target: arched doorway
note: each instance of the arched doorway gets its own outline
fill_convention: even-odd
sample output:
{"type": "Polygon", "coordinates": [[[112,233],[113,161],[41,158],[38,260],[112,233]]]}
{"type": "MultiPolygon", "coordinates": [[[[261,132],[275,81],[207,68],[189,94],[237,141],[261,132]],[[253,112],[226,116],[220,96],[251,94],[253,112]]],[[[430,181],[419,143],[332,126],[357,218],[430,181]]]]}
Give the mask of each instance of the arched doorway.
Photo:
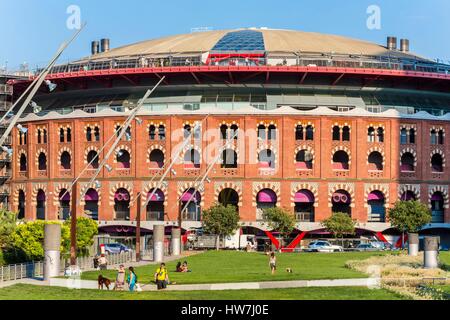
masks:
{"type": "Polygon", "coordinates": [[[261,221],[264,220],[263,217],[263,211],[267,209],[276,207],[277,201],[277,196],[275,192],[273,190],[269,189],[262,189],[257,195],[257,220],[261,221]]]}
{"type": "Polygon", "coordinates": [[[199,192],[191,188],[183,193],[180,202],[180,208],[182,215],[182,220],[187,221],[201,221],[201,196],[199,192]]]}
{"type": "Polygon", "coordinates": [[[383,193],[379,191],[372,191],[368,196],[368,222],[385,222],[385,216],[386,212],[385,205],[385,198],[383,193]]]}
{"type": "Polygon", "coordinates": [[[295,200],[294,198],[295,206],[295,217],[298,222],[314,222],[314,208],[315,198],[312,192],[305,189],[303,189],[298,191],[295,195],[295,200]]]}
{"type": "Polygon", "coordinates": [[[158,188],[152,197],[153,190],[155,189],[151,189],[148,193],[147,198],[149,200],[146,210],[147,208],[147,221],[164,221],[164,205],[165,197],[163,192],[159,189],[158,188]]]}
{"type": "Polygon", "coordinates": [[[410,190],[403,192],[403,193],[400,199],[402,201],[415,201],[416,199],[416,195],[411,191],[410,190]]]}
{"type": "Polygon", "coordinates": [[[98,220],[98,202],[99,198],[98,193],[96,190],[91,188],[86,193],[84,198],[85,200],[85,204],[84,208],[85,214],[89,216],[90,218],[94,220],[98,220]]]}
{"type": "Polygon", "coordinates": [[[349,193],[347,191],[343,190],[337,190],[332,196],[332,213],[334,214],[339,212],[346,213],[350,216],[351,216],[351,206],[350,208],[351,201],[351,197],[349,193]]]}
{"type": "Polygon", "coordinates": [[[62,189],[58,197],[60,210],[59,208],[59,219],[62,220],[68,220],[70,216],[70,195],[68,192],[66,193],[67,189],[62,189]]]}
{"type": "Polygon", "coordinates": [[[431,204],[432,218],[431,222],[434,223],[444,223],[444,198],[442,193],[440,192],[436,192],[432,195],[431,200],[431,204]]]}
{"type": "Polygon", "coordinates": [[[219,203],[226,207],[226,206],[230,205],[235,207],[238,212],[239,208],[238,206],[239,200],[239,196],[237,192],[233,189],[229,188],[225,188],[227,189],[222,190],[219,195],[218,200],[219,203]]]}
{"type": "Polygon", "coordinates": [[[130,196],[129,192],[125,189],[121,188],[116,191],[114,199],[115,203],[114,207],[115,213],[115,220],[123,221],[127,221],[130,220],[130,210],[129,206],[130,202],[130,196]]]}
{"type": "Polygon", "coordinates": [[[18,202],[18,218],[20,219],[24,219],[25,217],[25,194],[23,190],[21,190],[19,191],[18,202]]]}
{"type": "Polygon", "coordinates": [[[45,192],[41,189],[40,189],[37,194],[36,201],[36,218],[39,220],[45,220],[46,216],[46,196],[45,192]]]}

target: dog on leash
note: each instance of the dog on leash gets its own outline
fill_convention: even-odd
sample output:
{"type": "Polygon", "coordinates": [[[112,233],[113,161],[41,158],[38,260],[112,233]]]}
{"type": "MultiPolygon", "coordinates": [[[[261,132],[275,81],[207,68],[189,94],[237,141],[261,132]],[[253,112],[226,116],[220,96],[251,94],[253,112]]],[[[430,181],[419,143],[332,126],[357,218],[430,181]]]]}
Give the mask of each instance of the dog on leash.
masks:
{"type": "Polygon", "coordinates": [[[99,275],[98,280],[98,288],[99,290],[103,290],[105,286],[108,289],[106,290],[110,290],[111,281],[110,280],[106,278],[101,275],[99,275]]]}
{"type": "Polygon", "coordinates": [[[293,273],[293,270],[290,268],[286,268],[286,272],[289,273],[293,273]]]}

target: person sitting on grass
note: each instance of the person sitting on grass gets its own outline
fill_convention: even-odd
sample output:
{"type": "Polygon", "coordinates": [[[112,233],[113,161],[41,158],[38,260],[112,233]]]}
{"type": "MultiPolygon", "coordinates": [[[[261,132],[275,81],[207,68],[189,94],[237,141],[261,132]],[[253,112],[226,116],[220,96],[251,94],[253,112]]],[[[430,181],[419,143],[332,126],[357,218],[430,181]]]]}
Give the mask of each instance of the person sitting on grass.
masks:
{"type": "Polygon", "coordinates": [[[183,272],[182,263],[180,262],[178,262],[176,266],[176,272],[183,272]]]}
{"type": "Polygon", "coordinates": [[[160,290],[166,289],[169,281],[168,274],[165,263],[161,263],[160,267],[157,269],[154,275],[155,281],[157,285],[157,289],[160,290]]]}
{"type": "Polygon", "coordinates": [[[191,272],[191,270],[189,270],[187,261],[184,261],[181,267],[182,272],[186,273],[187,272],[191,272]]]}

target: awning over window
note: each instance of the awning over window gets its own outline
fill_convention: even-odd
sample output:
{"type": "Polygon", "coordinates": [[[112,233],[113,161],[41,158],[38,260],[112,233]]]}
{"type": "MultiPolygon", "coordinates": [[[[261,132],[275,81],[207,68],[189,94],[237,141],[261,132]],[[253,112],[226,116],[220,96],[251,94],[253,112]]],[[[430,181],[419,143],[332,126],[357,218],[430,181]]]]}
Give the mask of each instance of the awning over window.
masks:
{"type": "Polygon", "coordinates": [[[314,203],[315,199],[314,200],[314,195],[308,190],[299,190],[295,195],[294,203],[314,203]]]}
{"type": "Polygon", "coordinates": [[[194,201],[197,203],[201,201],[201,197],[200,194],[193,189],[190,189],[182,195],[181,201],[184,202],[188,202],[189,200],[194,201]],[[192,198],[192,196],[194,193],[195,191],[195,194],[192,198]]]}
{"type": "Polygon", "coordinates": [[[276,203],[277,201],[277,197],[274,191],[269,189],[264,189],[258,193],[257,200],[258,202],[263,203],[276,203]]]}
{"type": "Polygon", "coordinates": [[[383,193],[382,193],[378,191],[375,191],[371,192],[368,196],[368,201],[380,201],[384,200],[384,196],[383,193]]]}
{"type": "MultiPolygon", "coordinates": [[[[151,199],[148,201],[153,202],[163,202],[165,199],[164,194],[159,188],[153,195],[151,199]]],[[[154,190],[152,190],[148,193],[147,198],[149,198],[151,196],[154,190]]]]}
{"type": "Polygon", "coordinates": [[[85,201],[98,201],[98,195],[97,191],[93,190],[95,189],[92,189],[88,190],[88,191],[85,196],[85,201]]]}
{"type": "Polygon", "coordinates": [[[443,201],[443,197],[442,194],[438,193],[434,193],[431,199],[433,201],[443,201]]]}

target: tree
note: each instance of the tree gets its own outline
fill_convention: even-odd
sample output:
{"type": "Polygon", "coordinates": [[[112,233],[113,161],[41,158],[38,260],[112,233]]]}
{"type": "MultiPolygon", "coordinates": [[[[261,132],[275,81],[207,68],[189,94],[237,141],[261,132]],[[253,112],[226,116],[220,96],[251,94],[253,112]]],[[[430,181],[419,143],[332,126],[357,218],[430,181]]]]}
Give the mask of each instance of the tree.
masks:
{"type": "Polygon", "coordinates": [[[220,204],[216,204],[208,209],[203,211],[203,227],[206,232],[213,234],[217,236],[216,241],[216,249],[219,250],[220,244],[220,237],[224,237],[232,235],[240,226],[239,223],[240,218],[235,206],[229,205],[226,207],[220,204]]]}
{"type": "MultiPolygon", "coordinates": [[[[89,256],[89,250],[94,243],[94,236],[98,234],[98,223],[90,218],[84,217],[77,217],[77,256],[89,256]]],[[[71,223],[71,219],[64,221],[64,225],[70,230],[71,223]]]]}
{"type": "Polygon", "coordinates": [[[268,224],[270,228],[280,233],[280,246],[282,245],[281,241],[284,235],[288,235],[294,230],[296,221],[294,216],[291,212],[281,208],[275,207],[274,208],[270,208],[263,210],[263,218],[268,224]]]}
{"type": "Polygon", "coordinates": [[[322,224],[327,230],[333,234],[335,238],[341,238],[342,241],[344,235],[347,234],[353,235],[355,232],[355,227],[356,223],[348,214],[340,212],[334,214],[329,218],[323,221],[322,220],[322,224]]]}
{"type": "Polygon", "coordinates": [[[18,214],[4,209],[0,209],[0,250],[8,246],[11,234],[13,233],[17,225],[18,219],[18,214]]]}
{"type": "MultiPolygon", "coordinates": [[[[389,209],[388,217],[390,222],[392,226],[398,228],[402,233],[402,240],[404,239],[403,235],[405,232],[414,233],[418,232],[422,226],[431,222],[432,217],[430,209],[424,204],[418,201],[397,201],[393,207],[389,209]]],[[[403,242],[402,245],[403,248],[403,242]]]]}

